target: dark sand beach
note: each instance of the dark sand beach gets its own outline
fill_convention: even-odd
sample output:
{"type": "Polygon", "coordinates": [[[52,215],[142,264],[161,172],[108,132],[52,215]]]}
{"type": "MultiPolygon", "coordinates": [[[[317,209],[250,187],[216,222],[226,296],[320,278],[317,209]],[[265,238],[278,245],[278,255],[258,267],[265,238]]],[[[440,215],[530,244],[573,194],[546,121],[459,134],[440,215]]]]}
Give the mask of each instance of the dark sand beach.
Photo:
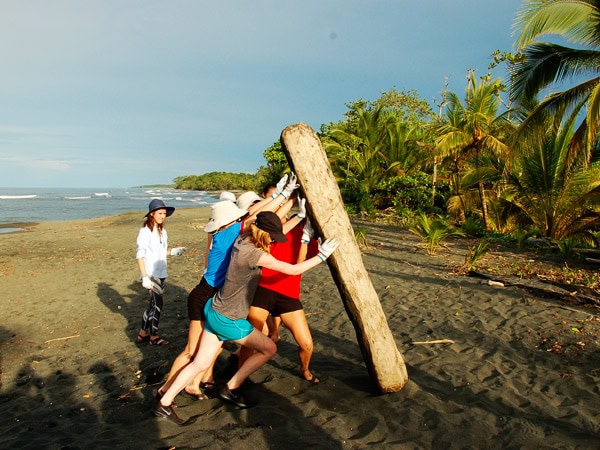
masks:
{"type": "MultiPolygon", "coordinates": [[[[0,448],[61,449],[107,448],[322,449],[392,448],[397,449],[591,449],[600,447],[600,312],[596,306],[565,301],[565,294],[548,295],[542,282],[490,285],[485,278],[459,275],[455,269],[463,263],[468,246],[456,240],[436,256],[427,256],[413,234],[384,224],[363,224],[370,248],[364,250],[364,262],[379,296],[398,348],[405,358],[410,381],[399,393],[379,394],[369,378],[353,329],[326,264],[304,275],[302,298],[316,346],[311,368],[323,381],[315,386],[299,378],[296,346],[288,331],[283,329],[277,355],[251,378],[244,391],[261,402],[254,408],[242,411],[217,399],[196,401],[180,396],[176,399],[178,415],[192,419],[187,427],[178,427],[151,414],[156,389],[185,343],[187,332],[187,294],[199,281],[206,242],[203,229],[210,212],[208,208],[179,209],[167,222],[170,245],[188,247],[183,257],[171,258],[160,333],[172,343],[164,348],[134,343],[147,297],[139,282],[135,258],[135,241],[144,212],[90,220],[28,224],[24,232],[0,234],[0,285],[2,312],[0,327],[0,448]],[[454,344],[418,345],[413,342],[450,339],[454,344]]],[[[517,255],[494,249],[486,263],[492,267],[524,257],[536,262],[535,255],[517,255]]],[[[217,379],[225,379],[232,368],[225,350],[217,362],[217,379]]]]}

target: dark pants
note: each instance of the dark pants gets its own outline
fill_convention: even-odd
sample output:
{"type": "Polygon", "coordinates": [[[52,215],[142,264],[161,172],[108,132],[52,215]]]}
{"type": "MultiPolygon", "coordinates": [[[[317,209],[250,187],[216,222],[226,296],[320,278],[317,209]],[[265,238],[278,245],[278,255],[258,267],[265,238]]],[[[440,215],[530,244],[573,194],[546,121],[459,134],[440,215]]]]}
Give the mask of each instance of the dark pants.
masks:
{"type": "MultiPolygon", "coordinates": [[[[147,308],[143,315],[141,325],[141,329],[145,331],[150,335],[157,336],[161,311],[163,307],[163,295],[157,293],[152,290],[148,290],[149,296],[149,303],[147,308]]],[[[163,289],[164,287],[164,278],[160,278],[160,284],[163,289]]]]}

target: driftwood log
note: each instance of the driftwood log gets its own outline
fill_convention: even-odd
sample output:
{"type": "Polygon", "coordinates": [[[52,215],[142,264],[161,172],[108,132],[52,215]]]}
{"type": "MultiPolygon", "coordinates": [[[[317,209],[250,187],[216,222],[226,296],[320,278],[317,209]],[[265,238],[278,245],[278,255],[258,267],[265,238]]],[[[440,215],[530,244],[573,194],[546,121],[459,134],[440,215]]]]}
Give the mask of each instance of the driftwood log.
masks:
{"type": "Polygon", "coordinates": [[[377,294],[366,271],[350,220],[345,210],[339,189],[332,172],[326,154],[316,133],[310,126],[300,123],[285,128],[281,135],[282,146],[291,168],[296,174],[307,203],[307,210],[314,228],[322,238],[336,237],[340,242],[340,246],[327,261],[347,312],[354,326],[360,347],[371,378],[382,392],[397,392],[409,381],[403,357],[398,350],[377,294]]]}

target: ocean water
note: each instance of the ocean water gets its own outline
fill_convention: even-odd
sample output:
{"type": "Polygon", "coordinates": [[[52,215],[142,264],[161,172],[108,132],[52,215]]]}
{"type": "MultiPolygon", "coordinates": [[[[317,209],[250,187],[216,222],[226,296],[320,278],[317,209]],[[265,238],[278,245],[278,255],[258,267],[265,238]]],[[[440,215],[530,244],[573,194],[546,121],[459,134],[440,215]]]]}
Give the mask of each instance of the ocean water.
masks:
{"type": "Polygon", "coordinates": [[[153,188],[136,187],[115,189],[107,188],[0,188],[0,224],[71,220],[104,217],[121,213],[139,211],[141,216],[147,213],[149,201],[154,198],[161,198],[168,206],[181,207],[207,206],[218,201],[217,195],[201,191],[179,190],[164,188],[153,188]]]}

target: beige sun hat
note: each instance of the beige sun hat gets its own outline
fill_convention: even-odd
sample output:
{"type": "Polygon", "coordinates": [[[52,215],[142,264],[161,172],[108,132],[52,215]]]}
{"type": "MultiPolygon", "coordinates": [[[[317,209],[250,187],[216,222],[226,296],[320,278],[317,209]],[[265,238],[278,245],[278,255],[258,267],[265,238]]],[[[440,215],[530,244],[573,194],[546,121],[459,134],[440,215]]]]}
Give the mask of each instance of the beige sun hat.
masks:
{"type": "Polygon", "coordinates": [[[232,202],[228,200],[215,203],[211,207],[211,216],[208,223],[205,227],[205,231],[210,233],[216,231],[220,228],[245,216],[249,213],[245,210],[241,209],[232,202]]]}
{"type": "Polygon", "coordinates": [[[244,193],[239,196],[236,202],[237,206],[241,209],[246,210],[255,203],[264,199],[253,191],[249,191],[244,193]]]}
{"type": "Polygon", "coordinates": [[[223,201],[224,200],[228,200],[234,203],[236,202],[236,197],[234,193],[227,191],[223,191],[220,195],[219,200],[223,201]]]}

